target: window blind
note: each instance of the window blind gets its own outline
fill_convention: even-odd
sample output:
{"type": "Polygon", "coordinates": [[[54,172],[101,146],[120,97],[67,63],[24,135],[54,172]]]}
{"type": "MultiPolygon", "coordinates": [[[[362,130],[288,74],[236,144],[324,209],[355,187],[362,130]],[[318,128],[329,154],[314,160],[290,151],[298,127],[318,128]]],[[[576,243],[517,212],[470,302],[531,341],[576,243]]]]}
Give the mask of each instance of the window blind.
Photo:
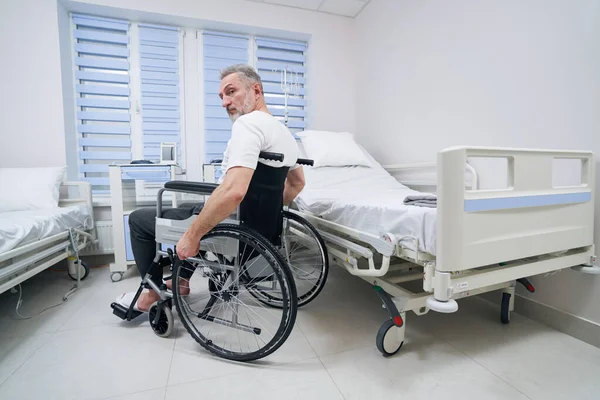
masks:
{"type": "Polygon", "coordinates": [[[74,66],[76,83],[77,129],[78,135],[77,142],[79,157],[78,171],[81,179],[90,183],[94,193],[109,193],[108,165],[114,162],[119,163],[129,162],[131,158],[130,73],[129,22],[121,20],[73,14],[72,20],[74,43],[74,66]]]}
{"type": "Polygon", "coordinates": [[[303,42],[257,37],[256,42],[256,61],[257,70],[262,79],[267,106],[272,114],[283,122],[285,114],[285,101],[284,80],[292,91],[288,93],[287,105],[288,115],[288,127],[293,134],[306,129],[305,116],[306,52],[307,44],[303,42]],[[288,71],[286,76],[282,75],[284,70],[288,71]]]}
{"type": "Polygon", "coordinates": [[[175,27],[146,24],[139,24],[140,81],[143,158],[156,162],[160,161],[160,142],[169,142],[177,144],[178,160],[181,160],[181,129],[180,115],[181,111],[180,96],[179,30],[175,27]]]}
{"type": "Polygon", "coordinates": [[[219,71],[223,68],[237,63],[248,64],[249,39],[247,36],[218,32],[205,31],[203,35],[203,60],[204,74],[205,146],[204,163],[208,164],[213,159],[221,159],[231,134],[232,124],[218,96],[220,81],[219,71]]]}

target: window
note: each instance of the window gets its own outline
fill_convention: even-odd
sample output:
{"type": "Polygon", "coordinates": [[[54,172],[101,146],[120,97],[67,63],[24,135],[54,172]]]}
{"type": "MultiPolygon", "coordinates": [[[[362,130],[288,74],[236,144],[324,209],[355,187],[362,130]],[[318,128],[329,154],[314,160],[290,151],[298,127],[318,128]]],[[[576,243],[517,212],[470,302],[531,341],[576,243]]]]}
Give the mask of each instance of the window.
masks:
{"type": "Polygon", "coordinates": [[[235,63],[246,63],[254,66],[262,79],[266,102],[270,112],[294,133],[305,129],[305,108],[306,58],[305,54],[307,46],[305,42],[301,42],[209,31],[203,33],[204,91],[205,135],[205,162],[221,158],[230,137],[232,124],[222,106],[218,94],[220,81],[219,74],[220,69],[235,63]]]}
{"type": "Polygon", "coordinates": [[[128,21],[75,14],[73,15],[74,63],[76,84],[78,166],[77,170],[81,179],[91,183],[94,195],[109,194],[108,164],[117,163],[128,163],[134,159],[145,159],[155,162],[160,161],[160,142],[177,143],[178,159],[182,158],[180,75],[180,33],[177,27],[142,24],[132,24],[128,21]]]}
{"type": "Polygon", "coordinates": [[[177,28],[153,25],[139,24],[139,69],[141,89],[141,97],[140,106],[142,128],[143,158],[155,162],[160,161],[160,142],[177,143],[178,161],[182,158],[181,143],[182,139],[181,130],[181,112],[179,46],[179,33],[177,28]]]}
{"type": "Polygon", "coordinates": [[[256,38],[256,67],[263,81],[266,103],[271,113],[287,125],[290,130],[294,133],[304,130],[305,126],[305,77],[306,73],[305,60],[306,43],[279,40],[268,38],[256,38]],[[287,124],[286,121],[286,108],[287,110],[287,124]],[[287,90],[287,100],[285,95],[287,90]]]}
{"type": "MultiPolygon", "coordinates": [[[[230,64],[245,63],[254,66],[262,77],[267,105],[272,114],[295,132],[305,129],[306,43],[302,42],[215,31],[200,31],[190,28],[133,22],[125,20],[77,14],[72,14],[73,75],[75,79],[76,140],[70,136],[67,140],[69,154],[77,153],[77,165],[69,167],[77,171],[77,178],[91,183],[95,200],[110,193],[108,166],[115,163],[124,164],[136,159],[160,161],[160,143],[176,143],[178,164],[188,176],[181,179],[202,180],[200,165],[222,157],[231,133],[232,124],[218,97],[219,71],[230,64]],[[199,139],[196,129],[188,139],[190,145],[186,148],[185,119],[194,127],[194,121],[203,121],[199,139]],[[190,56],[184,64],[184,55],[199,50],[199,42],[203,56],[197,60],[190,56]],[[203,79],[197,81],[198,71],[203,71],[203,79]],[[197,110],[197,103],[203,103],[203,110],[197,110]],[[188,169],[186,158],[192,161],[188,169]],[[285,78],[287,85],[281,84],[285,78]]],[[[150,182],[144,187],[152,192],[156,186],[150,182]]]]}
{"type": "Polygon", "coordinates": [[[249,38],[245,36],[214,32],[203,32],[204,103],[205,143],[205,152],[204,159],[206,164],[215,159],[221,159],[231,134],[232,124],[226,112],[221,105],[221,101],[218,95],[220,82],[219,73],[221,69],[230,65],[240,63],[247,64],[249,59],[249,38]]]}
{"type": "Polygon", "coordinates": [[[109,193],[108,163],[117,162],[130,162],[132,154],[131,128],[130,49],[130,27],[128,22],[103,18],[74,15],[72,19],[74,28],[74,58],[76,85],[77,126],[78,138],[77,142],[79,158],[78,170],[82,179],[92,184],[94,193],[109,193]]]}

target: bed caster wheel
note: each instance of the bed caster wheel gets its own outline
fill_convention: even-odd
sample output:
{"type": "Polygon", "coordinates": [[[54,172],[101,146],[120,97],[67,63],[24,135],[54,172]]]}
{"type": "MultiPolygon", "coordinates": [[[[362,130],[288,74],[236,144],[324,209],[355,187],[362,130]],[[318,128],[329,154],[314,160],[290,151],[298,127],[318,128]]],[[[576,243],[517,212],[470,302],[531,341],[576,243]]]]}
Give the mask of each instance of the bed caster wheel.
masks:
{"type": "Polygon", "coordinates": [[[503,293],[502,295],[501,308],[501,320],[502,324],[509,324],[511,315],[510,306],[511,294],[509,293],[503,293]]]}
{"type": "Polygon", "coordinates": [[[171,310],[166,303],[159,306],[156,304],[150,308],[149,313],[149,319],[150,325],[155,334],[160,337],[168,337],[172,332],[174,324],[173,315],[171,310]],[[158,313],[161,314],[157,316],[158,313]]]}
{"type": "Polygon", "coordinates": [[[111,275],[111,281],[113,282],[117,282],[121,280],[123,276],[123,273],[121,272],[113,272],[111,275]]]}
{"type": "Polygon", "coordinates": [[[68,274],[71,279],[77,281],[77,269],[79,266],[80,272],[80,280],[84,280],[89,274],[90,268],[88,264],[82,260],[78,263],[76,258],[72,259],[74,260],[68,259],[68,274]]]}
{"type": "Polygon", "coordinates": [[[376,338],[376,344],[379,351],[385,356],[391,356],[397,353],[401,348],[404,342],[402,339],[404,338],[403,332],[398,332],[405,327],[397,327],[391,319],[385,321],[379,329],[376,338]]]}

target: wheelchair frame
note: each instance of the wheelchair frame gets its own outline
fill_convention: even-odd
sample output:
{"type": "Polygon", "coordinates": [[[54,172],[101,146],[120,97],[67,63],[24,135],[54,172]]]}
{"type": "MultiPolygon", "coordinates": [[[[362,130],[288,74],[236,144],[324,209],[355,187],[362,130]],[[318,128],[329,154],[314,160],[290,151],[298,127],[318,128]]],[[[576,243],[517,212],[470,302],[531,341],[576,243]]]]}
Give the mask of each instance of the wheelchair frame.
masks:
{"type": "MultiPolygon", "coordinates": [[[[124,320],[129,321],[144,313],[133,309],[144,288],[154,290],[161,299],[149,309],[149,321],[154,333],[161,337],[166,337],[171,334],[173,326],[173,316],[172,312],[174,293],[167,290],[166,284],[157,285],[151,278],[154,268],[161,268],[170,264],[173,268],[173,274],[165,279],[174,278],[178,262],[184,262],[177,259],[176,249],[162,250],[162,244],[175,246],[181,237],[186,231],[197,215],[193,215],[183,220],[174,220],[161,218],[163,209],[162,204],[162,194],[166,191],[204,195],[210,195],[219,185],[215,183],[180,181],[171,181],[165,183],[164,187],[158,190],[156,208],[157,212],[155,237],[156,241],[156,255],[152,264],[143,278],[131,304],[126,308],[118,303],[112,302],[113,314],[124,320]]],[[[227,322],[216,317],[205,315],[206,309],[210,310],[212,306],[211,299],[199,317],[217,323],[255,333],[260,335],[260,329],[238,323],[234,315],[234,321],[227,322]]],[[[290,303],[292,308],[290,321],[293,327],[298,306],[297,302],[295,282],[290,271],[290,289],[294,299],[290,303]]],[[[239,226],[240,206],[238,206],[236,211],[216,226],[220,227],[228,224],[239,226]]],[[[239,253],[236,239],[225,238],[227,255],[237,257],[239,253]]],[[[260,152],[260,158],[278,161],[283,161],[283,155],[278,153],[260,152]]],[[[184,261],[200,264],[206,264],[206,260],[195,257],[190,257],[184,261]]],[[[280,267],[284,272],[291,269],[288,261],[281,257],[280,267]]],[[[297,163],[305,165],[312,165],[314,161],[305,159],[298,159],[297,163]]],[[[314,228],[313,234],[319,235],[314,228]]],[[[321,237],[316,238],[324,243],[321,237]]],[[[232,266],[235,275],[236,267],[232,266]]],[[[173,284],[178,285],[178,281],[173,284]]],[[[287,334],[283,340],[287,339],[287,334]]],[[[310,226],[308,222],[304,222],[310,226]]]]}

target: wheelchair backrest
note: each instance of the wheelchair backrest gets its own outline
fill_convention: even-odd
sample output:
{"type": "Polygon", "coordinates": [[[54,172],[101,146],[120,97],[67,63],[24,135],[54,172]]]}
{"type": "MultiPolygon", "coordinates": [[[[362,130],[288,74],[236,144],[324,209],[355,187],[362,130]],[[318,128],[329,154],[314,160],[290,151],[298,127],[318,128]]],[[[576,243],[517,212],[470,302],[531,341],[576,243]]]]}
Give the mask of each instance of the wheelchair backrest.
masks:
{"type": "Polygon", "coordinates": [[[246,195],[240,205],[240,224],[247,226],[257,231],[273,244],[278,247],[281,243],[281,234],[283,223],[283,194],[289,167],[274,167],[258,162],[246,195]]]}

